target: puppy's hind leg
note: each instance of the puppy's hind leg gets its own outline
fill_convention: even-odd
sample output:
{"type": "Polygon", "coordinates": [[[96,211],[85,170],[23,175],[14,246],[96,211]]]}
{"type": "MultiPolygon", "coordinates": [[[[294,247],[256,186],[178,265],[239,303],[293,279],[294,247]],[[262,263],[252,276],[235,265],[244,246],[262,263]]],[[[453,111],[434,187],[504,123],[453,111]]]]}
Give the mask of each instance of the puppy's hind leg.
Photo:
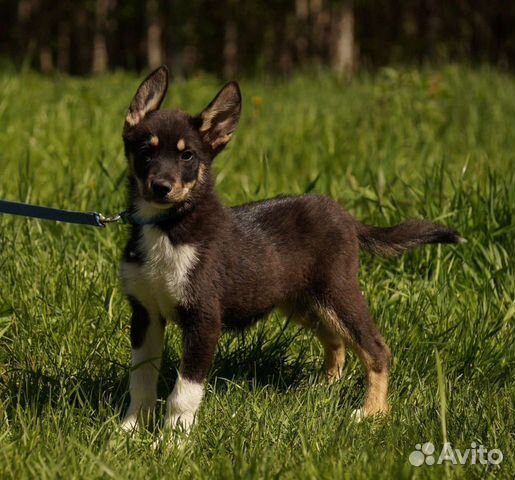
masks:
{"type": "Polygon", "coordinates": [[[151,314],[138,302],[134,299],[129,299],[133,311],[132,315],[131,326],[132,364],[130,375],[130,404],[121,426],[123,430],[130,432],[137,430],[140,420],[147,421],[156,401],[157,395],[157,385],[162,354],[164,334],[164,322],[158,314],[151,314]]]}
{"type": "Polygon", "coordinates": [[[345,353],[346,355],[345,343],[342,335],[329,325],[326,324],[323,320],[319,320],[315,328],[314,333],[321,343],[324,349],[324,369],[327,381],[331,384],[335,383],[341,378],[345,361],[345,353]]]}
{"type": "Polygon", "coordinates": [[[365,301],[356,282],[352,287],[347,286],[341,290],[341,294],[336,297],[334,290],[328,295],[324,295],[319,307],[320,314],[334,329],[339,330],[346,339],[348,344],[357,354],[365,371],[367,386],[366,397],[362,408],[355,412],[355,417],[359,419],[376,414],[386,414],[389,409],[387,399],[389,370],[390,366],[390,351],[372,320],[365,301]]]}
{"type": "Polygon", "coordinates": [[[289,302],[280,307],[281,312],[296,323],[312,331],[322,345],[324,350],[324,372],[327,380],[330,384],[334,383],[340,379],[344,365],[346,352],[344,339],[339,331],[332,326],[316,308],[313,308],[312,301],[303,301],[289,302]]]}

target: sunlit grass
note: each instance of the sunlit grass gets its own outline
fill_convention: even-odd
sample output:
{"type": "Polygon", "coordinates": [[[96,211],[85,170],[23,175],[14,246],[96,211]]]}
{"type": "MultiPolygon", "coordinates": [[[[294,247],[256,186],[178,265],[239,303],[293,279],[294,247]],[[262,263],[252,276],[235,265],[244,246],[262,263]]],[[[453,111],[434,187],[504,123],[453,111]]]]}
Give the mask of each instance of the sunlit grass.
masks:
{"type": "MultiPolygon", "coordinates": [[[[313,190],[330,195],[365,222],[386,225],[408,218],[428,218],[454,226],[469,240],[464,246],[431,246],[394,259],[362,256],[361,282],[374,316],[394,354],[391,383],[392,416],[384,422],[350,423],[350,412],[361,403],[365,387],[357,359],[350,355],[342,382],[332,388],[318,383],[323,352],[313,337],[276,314],[244,335],[222,338],[197,426],[187,442],[162,453],[151,450],[151,431],[130,439],[117,433],[118,418],[126,406],[130,355],[128,310],[118,286],[117,265],[127,230],[122,226],[98,229],[0,216],[0,478],[383,478],[444,477],[444,466],[411,467],[407,459],[418,443],[430,441],[442,447],[441,405],[436,360],[437,350],[444,376],[447,436],[454,446],[465,450],[473,442],[505,452],[501,466],[468,465],[448,467],[451,478],[512,477],[515,471],[515,329],[515,83],[512,78],[489,70],[474,71],[455,66],[435,71],[389,70],[345,84],[324,73],[298,76],[286,82],[243,81],[244,115],[231,147],[214,162],[221,199],[230,205],[284,193],[300,193],[313,190]]],[[[0,197],[72,209],[115,213],[124,208],[124,168],[121,132],[125,110],[139,79],[122,73],[94,79],[44,78],[34,75],[0,76],[0,197]]],[[[222,85],[211,78],[171,84],[166,106],[198,112],[222,85]]],[[[180,356],[178,330],[169,327],[160,393],[163,399],[173,385],[180,356]]]]}

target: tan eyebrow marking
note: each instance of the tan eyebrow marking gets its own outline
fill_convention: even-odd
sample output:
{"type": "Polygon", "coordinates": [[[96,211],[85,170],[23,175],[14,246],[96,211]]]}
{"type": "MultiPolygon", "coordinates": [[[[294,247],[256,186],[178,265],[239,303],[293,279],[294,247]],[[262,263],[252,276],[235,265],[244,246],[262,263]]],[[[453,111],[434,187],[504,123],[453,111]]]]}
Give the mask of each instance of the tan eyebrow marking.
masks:
{"type": "Polygon", "coordinates": [[[186,147],[184,139],[180,138],[177,143],[177,147],[178,151],[183,151],[185,148],[186,147]]]}
{"type": "Polygon", "coordinates": [[[155,135],[152,135],[149,140],[151,145],[156,146],[158,146],[159,142],[159,138],[155,135]]]}

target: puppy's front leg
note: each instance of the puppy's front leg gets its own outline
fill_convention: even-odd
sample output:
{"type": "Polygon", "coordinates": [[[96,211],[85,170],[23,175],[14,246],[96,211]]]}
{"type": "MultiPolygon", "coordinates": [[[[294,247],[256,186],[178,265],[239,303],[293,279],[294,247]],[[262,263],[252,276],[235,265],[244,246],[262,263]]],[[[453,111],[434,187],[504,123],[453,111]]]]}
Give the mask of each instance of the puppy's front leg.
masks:
{"type": "Polygon", "coordinates": [[[180,312],[180,324],[182,328],[183,344],[183,354],[178,378],[174,388],[167,400],[167,411],[165,426],[166,430],[181,428],[188,433],[194,422],[196,413],[200,405],[204,391],[204,383],[212,363],[217,342],[221,332],[221,325],[219,312],[212,309],[201,308],[194,311],[185,309],[180,312]]]}
{"type": "Polygon", "coordinates": [[[132,309],[131,330],[132,364],[130,375],[130,404],[122,424],[122,428],[127,431],[133,431],[137,429],[140,417],[147,418],[156,401],[157,391],[157,385],[162,354],[164,333],[164,322],[159,315],[148,311],[134,298],[129,298],[132,309]]]}

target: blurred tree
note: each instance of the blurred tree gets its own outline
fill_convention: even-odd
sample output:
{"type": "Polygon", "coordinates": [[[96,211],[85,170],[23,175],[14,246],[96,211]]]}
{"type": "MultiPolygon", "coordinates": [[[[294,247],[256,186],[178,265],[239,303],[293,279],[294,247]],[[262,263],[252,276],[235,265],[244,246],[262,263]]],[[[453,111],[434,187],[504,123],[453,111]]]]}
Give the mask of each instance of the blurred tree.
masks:
{"type": "Polygon", "coordinates": [[[70,71],[70,60],[71,38],[71,26],[69,13],[65,11],[65,14],[61,15],[59,21],[57,29],[57,68],[64,73],[70,71]]]}
{"type": "Polygon", "coordinates": [[[96,74],[104,73],[108,67],[108,56],[106,34],[107,27],[109,6],[110,0],[95,0],[95,24],[93,40],[93,45],[92,72],[96,74]]]}
{"type": "Polygon", "coordinates": [[[340,75],[350,78],[355,69],[355,61],[356,55],[354,35],[354,12],[351,0],[348,0],[337,6],[333,22],[332,56],[331,63],[334,70],[340,75]]]}
{"type": "Polygon", "coordinates": [[[416,63],[457,61],[488,62],[511,69],[515,62],[515,2],[459,0],[447,2],[443,0],[270,0],[266,1],[236,0],[79,0],[57,3],[50,0],[0,0],[0,55],[19,63],[27,64],[47,74],[57,69],[74,74],[100,73],[112,68],[142,69],[155,67],[164,62],[171,64],[174,75],[189,75],[202,70],[228,77],[259,71],[286,74],[306,65],[327,65],[347,79],[356,71],[358,64],[370,69],[393,62],[416,63]]]}
{"type": "Polygon", "coordinates": [[[227,78],[232,78],[236,76],[238,65],[238,32],[237,25],[234,19],[228,18],[225,23],[223,56],[224,60],[223,74],[227,78]]]}
{"type": "Polygon", "coordinates": [[[158,0],[146,0],[147,33],[146,41],[147,45],[147,64],[150,69],[154,69],[160,66],[163,62],[164,55],[163,54],[162,33],[161,18],[158,0]]]}

